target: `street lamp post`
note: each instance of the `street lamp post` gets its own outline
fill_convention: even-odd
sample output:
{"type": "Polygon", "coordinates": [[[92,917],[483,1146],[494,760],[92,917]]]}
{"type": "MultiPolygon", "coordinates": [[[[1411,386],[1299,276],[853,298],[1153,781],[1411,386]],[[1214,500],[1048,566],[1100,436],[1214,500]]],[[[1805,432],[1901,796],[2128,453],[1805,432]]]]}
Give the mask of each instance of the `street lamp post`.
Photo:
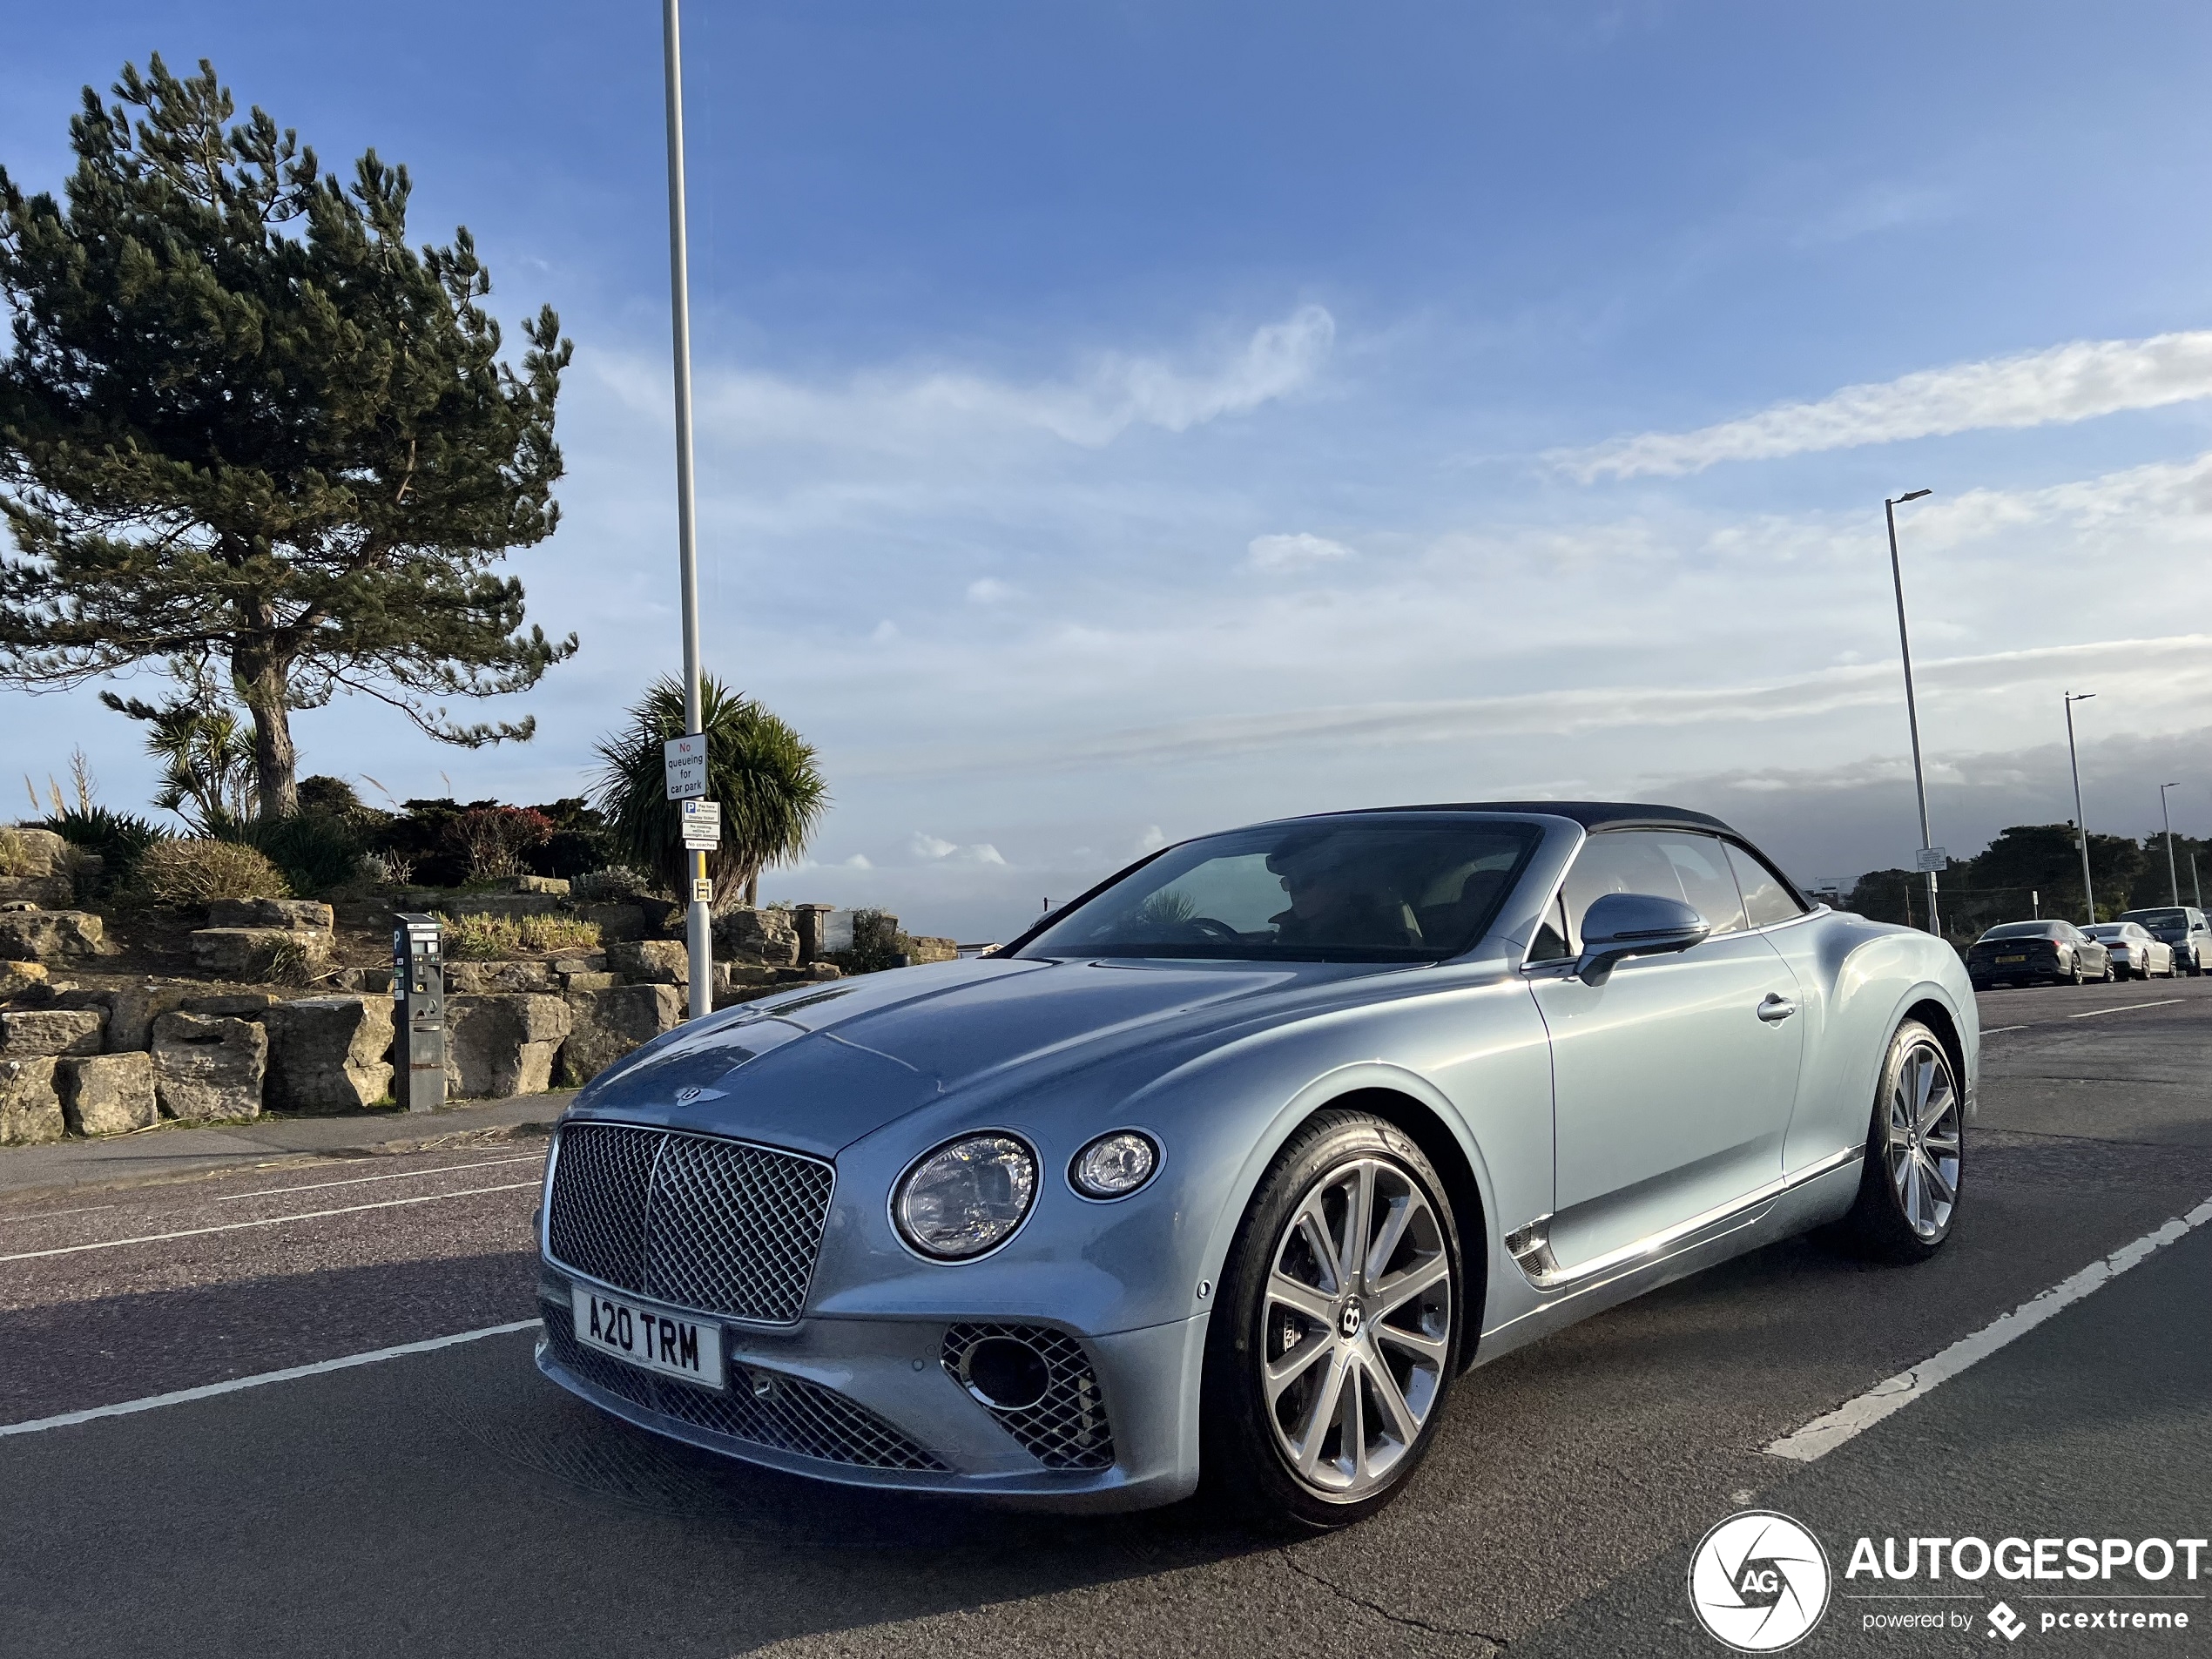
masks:
{"type": "Polygon", "coordinates": [[[2076,824],[2080,853],[2088,925],[2095,925],[2096,920],[2085,817],[2083,813],[2072,708],[2076,702],[2093,699],[2094,693],[2075,693],[2069,691],[2064,694],[2070,764],[2076,808],[2076,824]]]}
{"type": "Polygon", "coordinates": [[[2178,875],[2175,854],[2167,791],[2178,786],[2178,782],[2161,784],[2160,790],[2166,850],[2169,870],[2170,903],[2179,908],[2178,875]]]}
{"type": "MultiPolygon", "coordinates": [[[[1932,846],[1919,728],[1894,513],[1895,506],[1929,496],[1932,491],[1925,488],[1895,498],[1885,498],[1885,507],[1897,612],[1923,853],[1928,854],[1932,846]]],[[[1939,934],[1937,875],[1931,859],[1925,857],[1929,932],[1939,934]]]]}
{"type": "MultiPolygon", "coordinates": [[[[671,287],[679,568],[685,696],[685,734],[694,737],[702,732],[701,656],[698,591],[689,304],[678,0],[663,0],[664,45],[671,287]]],[[[688,882],[687,927],[690,1014],[697,1019],[712,1012],[711,937],[705,852],[687,848],[685,859],[688,882]]]]}

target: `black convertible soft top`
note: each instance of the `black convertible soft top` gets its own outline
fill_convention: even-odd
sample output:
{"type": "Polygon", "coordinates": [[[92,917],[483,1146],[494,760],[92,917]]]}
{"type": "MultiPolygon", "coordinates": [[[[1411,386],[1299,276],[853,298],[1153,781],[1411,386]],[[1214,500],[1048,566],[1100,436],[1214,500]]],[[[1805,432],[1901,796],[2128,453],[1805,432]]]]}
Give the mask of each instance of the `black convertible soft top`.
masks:
{"type": "Polygon", "coordinates": [[[1689,826],[1740,838],[1740,833],[1717,818],[1692,810],[1648,803],[1545,800],[1450,802],[1353,810],[1357,813],[1540,813],[1568,819],[1590,830],[1636,826],[1689,826]]]}

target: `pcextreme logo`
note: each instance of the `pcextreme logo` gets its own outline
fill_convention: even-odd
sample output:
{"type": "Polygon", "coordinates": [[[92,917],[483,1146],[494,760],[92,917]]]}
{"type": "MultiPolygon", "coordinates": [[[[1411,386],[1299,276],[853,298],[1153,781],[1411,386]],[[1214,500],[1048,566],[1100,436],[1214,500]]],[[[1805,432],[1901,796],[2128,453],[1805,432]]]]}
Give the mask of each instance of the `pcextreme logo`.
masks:
{"type": "Polygon", "coordinates": [[[1817,1626],[1828,1607],[1832,1576],[1824,1548],[1810,1531],[1791,1518],[1773,1512],[1750,1511],[1730,1516],[1708,1532],[1692,1556],[1687,1585],[1691,1607],[1706,1631],[1730,1649],[1747,1653],[1772,1653],[1794,1646],[1817,1626]]]}

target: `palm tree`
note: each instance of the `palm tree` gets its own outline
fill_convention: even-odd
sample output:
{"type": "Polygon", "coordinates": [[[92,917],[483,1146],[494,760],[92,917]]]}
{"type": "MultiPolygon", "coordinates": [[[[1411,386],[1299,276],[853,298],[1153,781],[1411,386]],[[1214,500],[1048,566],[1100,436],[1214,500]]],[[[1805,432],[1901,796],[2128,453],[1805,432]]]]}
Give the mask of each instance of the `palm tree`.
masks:
{"type": "MultiPolygon", "coordinates": [[[[801,857],[830,801],[813,748],[776,715],[709,677],[701,678],[702,724],[707,741],[707,796],[722,806],[723,844],[709,859],[716,911],[757,901],[759,876],[762,869],[801,857]]],[[[683,686],[670,677],[657,683],[630,711],[629,727],[597,745],[602,762],[594,799],[617,841],[637,866],[653,873],[666,889],[681,895],[685,878],[678,806],[665,799],[664,745],[685,732],[683,686]]]]}

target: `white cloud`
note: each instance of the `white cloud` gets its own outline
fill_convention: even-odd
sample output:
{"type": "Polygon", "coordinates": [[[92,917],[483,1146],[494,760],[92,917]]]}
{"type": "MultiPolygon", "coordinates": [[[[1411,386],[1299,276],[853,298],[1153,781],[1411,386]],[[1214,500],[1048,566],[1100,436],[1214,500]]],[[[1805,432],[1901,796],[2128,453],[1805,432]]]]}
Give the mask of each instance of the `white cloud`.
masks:
{"type": "Polygon", "coordinates": [[[979,604],[992,604],[1013,597],[1015,590],[1008,584],[993,578],[981,578],[969,584],[966,591],[969,602],[979,604]]]}
{"type": "Polygon", "coordinates": [[[1008,862],[993,845],[981,842],[961,849],[961,855],[974,863],[1003,866],[1008,862]]]}
{"type": "Polygon", "coordinates": [[[908,841],[909,851],[916,859],[934,863],[1006,866],[1007,861],[994,845],[987,843],[961,845],[916,830],[908,841]]]}
{"type": "Polygon", "coordinates": [[[1554,452],[1553,462],[1585,482],[1606,476],[1681,475],[1729,460],[1764,459],[1985,428],[2017,428],[2073,421],[2212,396],[2212,331],[2191,331],[2134,341],[2077,341],[2038,352],[1917,372],[1891,381],[1850,386],[1816,401],[1779,405],[1751,415],[1684,433],[1645,433],[1580,450],[1554,452]]]}
{"type": "Polygon", "coordinates": [[[900,631],[894,622],[888,619],[883,619],[879,622],[869,636],[871,643],[880,644],[892,643],[900,637],[900,631]]]}
{"type": "MultiPolygon", "coordinates": [[[[1180,432],[1289,396],[1312,382],[1334,344],[1335,321],[1325,307],[1306,304],[1280,320],[1262,326],[1209,366],[1193,369],[1159,358],[1111,352],[1095,354],[1086,370],[1070,380],[1017,384],[955,368],[870,371],[831,388],[759,373],[709,370],[700,377],[698,408],[702,439],[710,442],[817,445],[844,451],[933,451],[975,428],[1040,431],[1079,447],[1103,448],[1136,425],[1180,432]]],[[[589,365],[632,408],[660,416],[667,407],[665,365],[645,357],[600,354],[589,365]]]]}
{"type": "Polygon", "coordinates": [[[930,835],[924,832],[915,831],[909,840],[909,850],[917,858],[934,860],[941,860],[958,851],[957,844],[930,835]]]}
{"type": "Polygon", "coordinates": [[[1158,825],[1149,826],[1136,839],[1132,851],[1139,856],[1156,851],[1168,844],[1168,840],[1158,825]]]}
{"type": "Polygon", "coordinates": [[[1291,534],[1271,534],[1252,538],[1248,546],[1245,563],[1248,569],[1268,573],[1290,571],[1354,556],[1353,550],[1338,542],[1305,532],[1291,534]]]}
{"type": "Polygon", "coordinates": [[[840,867],[860,870],[869,870],[874,867],[873,862],[863,853],[856,853],[840,862],[840,867]]]}

